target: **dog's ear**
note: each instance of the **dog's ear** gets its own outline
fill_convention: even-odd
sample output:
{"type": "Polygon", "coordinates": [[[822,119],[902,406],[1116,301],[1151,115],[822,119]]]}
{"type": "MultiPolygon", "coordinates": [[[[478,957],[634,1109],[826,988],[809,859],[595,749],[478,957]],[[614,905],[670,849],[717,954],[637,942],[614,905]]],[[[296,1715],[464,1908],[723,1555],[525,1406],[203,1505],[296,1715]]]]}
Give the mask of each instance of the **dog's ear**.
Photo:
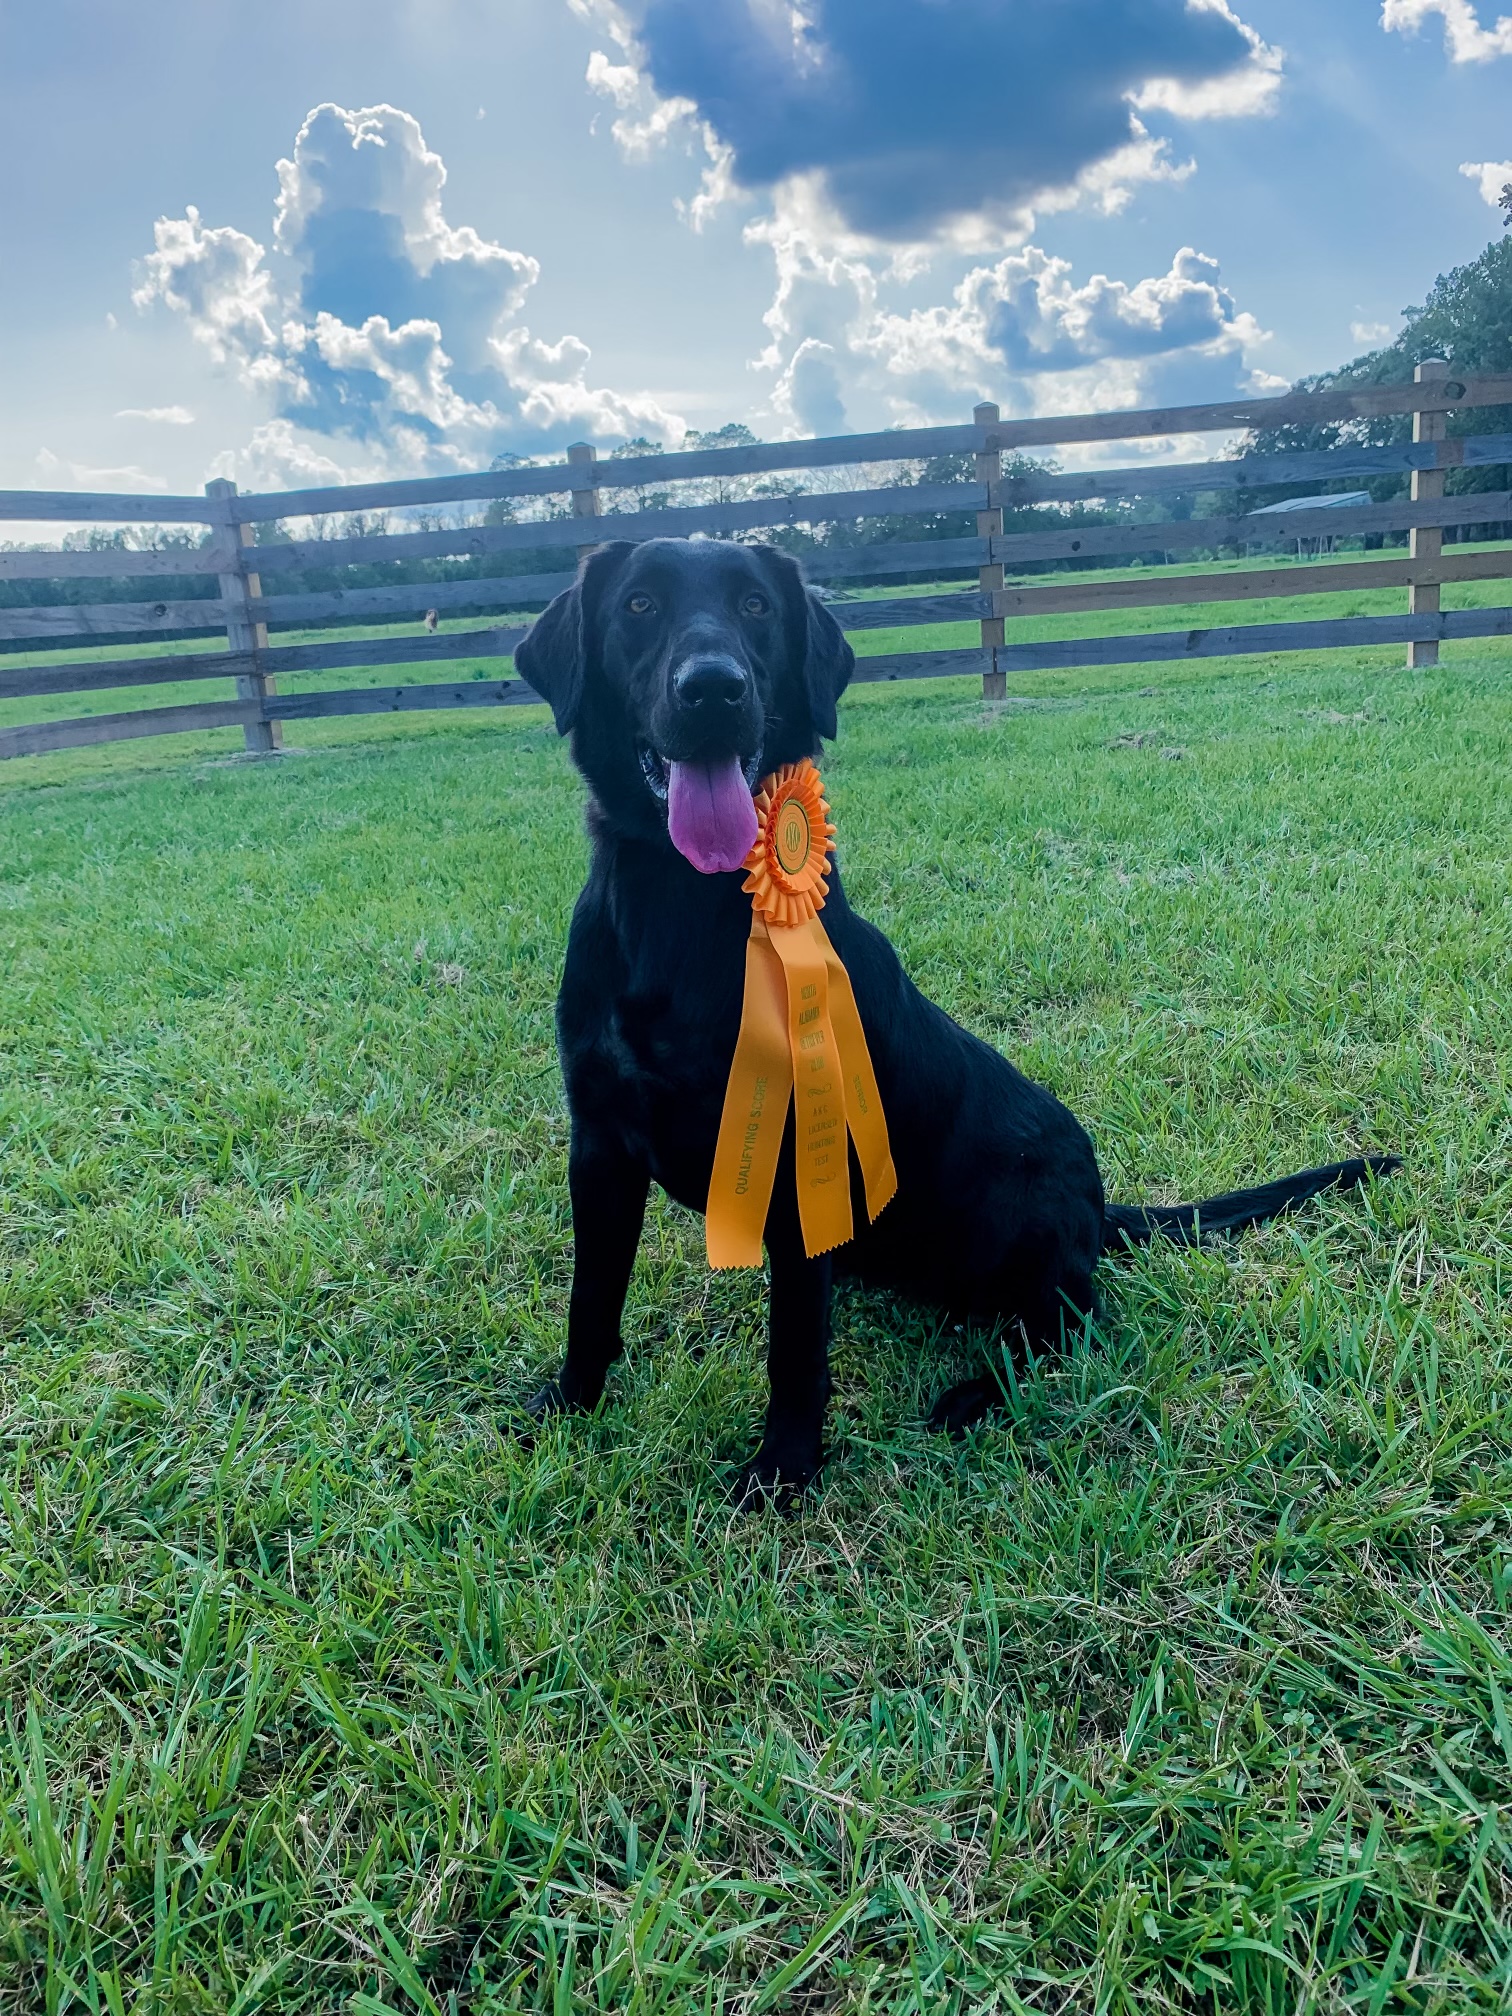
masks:
{"type": "Polygon", "coordinates": [[[558,734],[566,736],[574,726],[580,705],[603,585],[608,575],[632,547],[629,541],[615,541],[592,552],[582,561],[576,581],[549,604],[522,639],[514,654],[516,672],[551,706],[558,734]]]}
{"type": "Polygon", "coordinates": [[[855,655],[841,628],[814,588],[803,589],[806,610],[806,643],[804,677],[811,715],[819,736],[833,740],[838,730],[836,703],[850,681],[855,663],[855,655]]]}
{"type": "Polygon", "coordinates": [[[840,627],[816,590],[805,585],[800,567],[791,555],[769,546],[761,549],[781,575],[789,611],[789,634],[801,659],[801,671],[811,719],[818,736],[833,740],[838,730],[836,703],[850,681],[856,658],[840,627]]]}
{"type": "Polygon", "coordinates": [[[551,706],[559,735],[567,735],[574,723],[582,691],[586,658],[583,628],[581,579],[553,599],[515,649],[515,671],[551,706]]]}

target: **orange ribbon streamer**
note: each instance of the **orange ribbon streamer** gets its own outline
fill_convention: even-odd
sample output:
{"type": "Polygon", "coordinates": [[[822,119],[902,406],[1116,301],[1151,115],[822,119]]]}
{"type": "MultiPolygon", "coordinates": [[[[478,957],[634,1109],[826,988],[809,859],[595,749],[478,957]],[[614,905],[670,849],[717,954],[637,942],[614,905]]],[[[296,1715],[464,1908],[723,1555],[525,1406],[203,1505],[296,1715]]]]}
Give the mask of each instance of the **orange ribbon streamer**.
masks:
{"type": "Polygon", "coordinates": [[[745,864],[754,917],[747,947],[742,1019],[726,1092],[707,1205],[705,1244],[714,1269],[760,1265],[764,1231],[789,1104],[795,1101],[795,1166],[799,1211],[806,1253],[815,1258],[853,1237],[847,1137],[855,1141],[869,1218],[875,1219],[897,1190],[881,1100],[849,976],[819,921],[834,835],[816,767],[805,759],[763,779],[756,796],[759,835],[745,864]]]}

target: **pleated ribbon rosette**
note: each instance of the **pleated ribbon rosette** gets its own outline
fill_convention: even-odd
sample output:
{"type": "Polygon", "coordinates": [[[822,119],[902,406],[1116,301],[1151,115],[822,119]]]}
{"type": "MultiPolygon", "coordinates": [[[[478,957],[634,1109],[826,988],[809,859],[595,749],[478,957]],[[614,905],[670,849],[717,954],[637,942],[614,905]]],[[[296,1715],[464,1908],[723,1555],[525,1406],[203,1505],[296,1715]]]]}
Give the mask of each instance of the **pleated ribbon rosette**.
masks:
{"type": "Polygon", "coordinates": [[[706,1241],[709,1264],[716,1269],[761,1265],[764,1230],[789,1103],[795,1101],[796,1177],[800,1220],[806,1253],[813,1258],[847,1242],[853,1235],[847,1136],[855,1142],[869,1218],[874,1220],[896,1192],[897,1184],[879,1092],[849,976],[820,922],[835,835],[818,770],[805,758],[762,778],[755,795],[759,834],[743,864],[754,910],[746,957],[742,1019],[726,1091],[707,1204],[706,1241]]]}

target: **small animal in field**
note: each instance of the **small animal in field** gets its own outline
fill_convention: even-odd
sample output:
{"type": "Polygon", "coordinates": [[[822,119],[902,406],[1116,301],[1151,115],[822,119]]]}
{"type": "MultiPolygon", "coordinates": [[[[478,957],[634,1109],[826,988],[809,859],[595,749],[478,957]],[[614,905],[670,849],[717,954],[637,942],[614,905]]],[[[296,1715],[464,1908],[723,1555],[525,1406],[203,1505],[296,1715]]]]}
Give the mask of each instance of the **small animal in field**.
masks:
{"type": "MultiPolygon", "coordinates": [[[[651,1182],[694,1211],[705,1210],[741,1018],[752,905],[740,868],[753,835],[753,792],[763,777],[820,752],[855,662],[841,629],[790,558],[766,546],[655,539],[599,547],[517,647],[517,670],[548,702],[590,791],[591,869],[574,911],[557,1009],[558,1042],[571,1120],[569,1179],[576,1249],[564,1362],[529,1404],[532,1415],[595,1408],[621,1344],[620,1321],[651,1182]]],[[[1194,1204],[1165,1207],[1108,1205],[1089,1135],[1066,1107],[918,992],[886,937],[852,910],[832,868],[821,923],[850,980],[885,1117],[897,1192],[873,1220],[853,1154],[850,1166],[852,1236],[814,1258],[806,1248],[795,1176],[795,1106],[788,1114],[763,1234],[769,1267],[768,1407],[761,1442],[743,1473],[744,1489],[794,1493],[821,1467],[833,1281],[844,1275],[915,1298],[955,1322],[1016,1327],[1035,1348],[1051,1347],[1095,1309],[1094,1276],[1101,1257],[1158,1236],[1179,1240],[1259,1223],[1334,1185],[1356,1184],[1397,1165],[1382,1155],[1344,1161],[1194,1204]]],[[[993,1407],[1000,1389],[986,1372],[939,1395],[931,1421],[958,1433],[993,1407]]]]}
{"type": "Polygon", "coordinates": [[[424,625],[427,632],[433,634],[437,632],[439,619],[437,609],[431,608],[424,613],[424,625]]]}

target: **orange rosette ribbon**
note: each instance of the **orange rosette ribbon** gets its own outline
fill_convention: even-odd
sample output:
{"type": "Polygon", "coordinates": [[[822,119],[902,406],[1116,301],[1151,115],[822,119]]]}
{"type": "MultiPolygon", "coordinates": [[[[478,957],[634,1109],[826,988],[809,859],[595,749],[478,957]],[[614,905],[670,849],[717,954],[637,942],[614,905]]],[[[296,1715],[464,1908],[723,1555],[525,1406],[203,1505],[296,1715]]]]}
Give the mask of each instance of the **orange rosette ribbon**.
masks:
{"type": "Polygon", "coordinates": [[[799,1212],[806,1253],[812,1258],[848,1242],[853,1234],[847,1135],[855,1143],[869,1218],[875,1220],[897,1188],[882,1105],[850,979],[820,922],[835,834],[817,768],[806,758],[762,778],[755,795],[759,834],[743,865],[754,908],[746,961],[742,1018],[725,1097],[707,1204],[705,1245],[714,1269],[761,1265],[763,1236],[789,1104],[796,1098],[795,1157],[799,1212]]]}

